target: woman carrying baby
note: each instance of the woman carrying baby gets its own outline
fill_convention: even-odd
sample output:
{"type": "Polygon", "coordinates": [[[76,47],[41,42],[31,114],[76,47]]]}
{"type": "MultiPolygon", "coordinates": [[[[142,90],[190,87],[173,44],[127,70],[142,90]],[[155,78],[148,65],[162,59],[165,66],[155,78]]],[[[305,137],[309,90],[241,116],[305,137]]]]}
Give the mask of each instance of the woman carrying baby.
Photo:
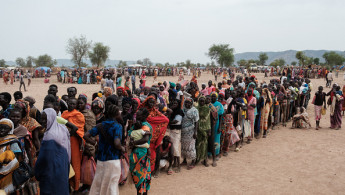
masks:
{"type": "Polygon", "coordinates": [[[152,128],[150,124],[146,120],[149,115],[149,111],[145,108],[142,108],[137,111],[136,122],[129,132],[129,135],[131,139],[130,144],[131,149],[132,147],[132,152],[130,155],[130,170],[135,186],[137,190],[137,194],[146,194],[150,188],[151,179],[150,150],[150,142],[152,135],[152,128]]]}

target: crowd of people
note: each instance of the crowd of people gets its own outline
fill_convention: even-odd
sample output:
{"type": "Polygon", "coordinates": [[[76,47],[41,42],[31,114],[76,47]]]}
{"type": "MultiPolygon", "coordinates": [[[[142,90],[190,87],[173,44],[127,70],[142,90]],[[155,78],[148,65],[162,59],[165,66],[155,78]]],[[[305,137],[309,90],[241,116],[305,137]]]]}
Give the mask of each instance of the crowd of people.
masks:
{"type": "MultiPolygon", "coordinates": [[[[308,128],[312,126],[307,111],[310,100],[314,107],[316,124],[315,129],[320,129],[320,121],[329,106],[331,129],[340,129],[342,122],[341,112],[345,110],[344,98],[345,88],[333,83],[330,92],[323,92],[323,87],[319,86],[316,94],[311,94],[313,86],[309,79],[298,75],[290,75],[287,68],[287,72],[283,71],[280,78],[276,77],[267,82],[259,82],[255,75],[230,73],[223,76],[222,82],[198,83],[198,71],[193,72],[193,77],[191,81],[182,80],[178,83],[166,81],[156,82],[150,87],[145,84],[145,69],[140,74],[140,85],[136,88],[135,73],[104,71],[101,79],[101,91],[86,95],[78,92],[76,87],[69,87],[63,96],[58,96],[58,85],[51,84],[44,99],[42,111],[35,107],[35,97],[25,96],[18,90],[13,95],[15,103],[11,105],[12,95],[6,92],[0,93],[0,152],[1,174],[0,187],[8,193],[53,194],[65,194],[88,191],[92,194],[118,194],[120,185],[133,181],[138,194],[147,194],[150,189],[151,179],[163,173],[170,175],[182,172],[181,166],[187,165],[187,170],[191,170],[199,163],[206,167],[216,166],[219,159],[228,156],[231,149],[237,152],[243,149],[244,143],[250,144],[255,139],[266,138],[270,131],[281,125],[285,127],[290,120],[293,128],[308,128]],[[124,74],[125,82],[121,83],[124,74]]],[[[97,71],[87,71],[86,80],[97,82],[97,71]]],[[[62,83],[65,75],[60,74],[62,83]]]]}

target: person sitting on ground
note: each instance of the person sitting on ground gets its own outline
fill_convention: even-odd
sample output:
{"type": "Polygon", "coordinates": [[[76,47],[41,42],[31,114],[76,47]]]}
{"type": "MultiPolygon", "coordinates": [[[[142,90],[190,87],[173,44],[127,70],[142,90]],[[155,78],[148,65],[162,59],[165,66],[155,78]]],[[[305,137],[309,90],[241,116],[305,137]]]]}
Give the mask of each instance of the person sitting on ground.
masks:
{"type": "Polygon", "coordinates": [[[156,161],[159,162],[155,164],[155,173],[154,177],[158,177],[160,172],[160,168],[166,168],[168,161],[169,163],[167,174],[170,175],[173,173],[172,168],[172,164],[174,155],[173,150],[173,144],[170,140],[170,138],[169,136],[165,136],[163,139],[163,143],[157,147],[156,152],[156,161]]]}
{"type": "Polygon", "coordinates": [[[308,124],[310,129],[311,125],[309,121],[308,113],[306,111],[304,107],[299,107],[301,108],[297,108],[297,115],[296,113],[293,117],[292,129],[295,128],[307,128],[307,126],[308,124]]]}

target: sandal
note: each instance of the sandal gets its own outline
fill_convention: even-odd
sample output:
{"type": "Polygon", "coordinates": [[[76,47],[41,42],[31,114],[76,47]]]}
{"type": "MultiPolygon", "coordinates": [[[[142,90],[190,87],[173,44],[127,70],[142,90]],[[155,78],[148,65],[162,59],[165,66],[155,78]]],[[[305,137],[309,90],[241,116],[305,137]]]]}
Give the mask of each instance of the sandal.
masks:
{"type": "Polygon", "coordinates": [[[170,168],[167,172],[168,175],[172,175],[173,173],[173,172],[170,168]]]}
{"type": "Polygon", "coordinates": [[[194,165],[189,165],[187,168],[187,170],[191,170],[196,166],[194,165]]]}

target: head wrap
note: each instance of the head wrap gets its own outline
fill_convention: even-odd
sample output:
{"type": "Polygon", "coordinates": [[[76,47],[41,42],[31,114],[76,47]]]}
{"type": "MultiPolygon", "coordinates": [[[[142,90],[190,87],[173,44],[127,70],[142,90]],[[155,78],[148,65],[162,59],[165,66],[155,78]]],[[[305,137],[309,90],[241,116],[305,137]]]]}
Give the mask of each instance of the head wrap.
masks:
{"type": "Polygon", "coordinates": [[[219,93],[219,95],[223,95],[221,96],[225,97],[225,93],[222,89],[219,93]]]}
{"type": "Polygon", "coordinates": [[[104,87],[104,92],[103,90],[104,95],[106,98],[112,94],[113,92],[111,88],[109,87],[104,87]]]}
{"type": "Polygon", "coordinates": [[[34,98],[30,96],[26,96],[24,99],[24,100],[29,102],[29,104],[35,104],[36,102],[34,98]]]}
{"type": "Polygon", "coordinates": [[[121,86],[117,87],[117,90],[123,90],[121,91],[125,92],[125,89],[122,87],[121,86]]]}
{"type": "Polygon", "coordinates": [[[210,95],[211,97],[214,93],[218,99],[218,93],[214,91],[213,92],[212,91],[210,95]]]}
{"type": "Polygon", "coordinates": [[[184,108],[185,106],[186,101],[187,102],[191,102],[192,106],[194,102],[192,98],[188,97],[186,97],[184,101],[184,108]]]}
{"type": "Polygon", "coordinates": [[[8,119],[5,118],[0,120],[0,124],[6,125],[10,127],[12,129],[7,133],[9,134],[13,134],[14,129],[14,125],[12,121],[8,119]]]}
{"type": "Polygon", "coordinates": [[[87,95],[83,93],[79,95],[78,98],[79,99],[80,98],[84,100],[86,103],[87,101],[87,95]]]}
{"type": "Polygon", "coordinates": [[[154,99],[152,100],[156,101],[155,97],[151,96],[148,96],[140,106],[139,108],[145,108],[149,109],[148,106],[148,102],[150,99],[154,99]]]}
{"type": "Polygon", "coordinates": [[[139,108],[141,103],[139,98],[133,98],[133,100],[137,102],[138,106],[136,109],[138,109],[139,108]]]}
{"type": "Polygon", "coordinates": [[[172,82],[169,82],[170,86],[172,86],[174,89],[176,86],[176,84],[172,82]]]}
{"type": "Polygon", "coordinates": [[[69,157],[69,161],[71,158],[71,152],[70,139],[70,135],[68,130],[65,125],[62,125],[57,122],[56,117],[56,112],[53,108],[48,108],[43,110],[44,114],[45,112],[47,116],[47,128],[45,133],[44,134],[43,141],[46,141],[53,140],[61,146],[66,149],[67,153],[69,157]]]}
{"type": "Polygon", "coordinates": [[[199,102],[202,98],[203,99],[206,101],[206,96],[201,95],[198,100],[199,102]]]}
{"type": "Polygon", "coordinates": [[[104,109],[104,103],[102,99],[98,97],[96,97],[92,102],[92,106],[97,106],[102,109],[104,109]]]}

